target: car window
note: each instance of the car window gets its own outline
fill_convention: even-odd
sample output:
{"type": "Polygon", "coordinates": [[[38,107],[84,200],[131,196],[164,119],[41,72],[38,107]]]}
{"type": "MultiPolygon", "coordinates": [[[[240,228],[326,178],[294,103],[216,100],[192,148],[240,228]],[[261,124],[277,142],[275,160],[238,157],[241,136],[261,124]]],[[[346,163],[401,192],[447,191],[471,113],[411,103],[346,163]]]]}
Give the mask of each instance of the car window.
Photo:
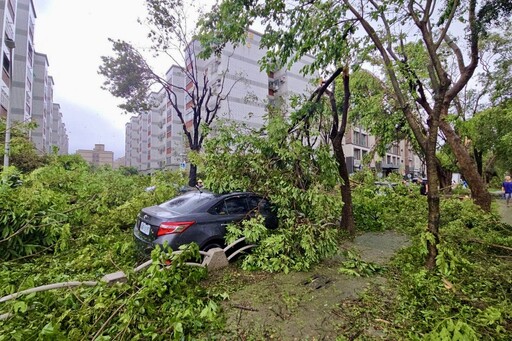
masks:
{"type": "Polygon", "coordinates": [[[262,214],[266,214],[270,212],[270,206],[269,202],[265,199],[260,197],[254,196],[252,196],[248,198],[248,202],[249,210],[251,211],[255,210],[262,214]]]}
{"type": "Polygon", "coordinates": [[[197,192],[192,195],[185,195],[179,196],[168,201],[158,206],[179,213],[185,213],[190,212],[201,205],[208,201],[212,200],[213,196],[204,193],[198,194],[197,192]]]}
{"type": "Polygon", "coordinates": [[[230,214],[228,215],[246,214],[248,211],[247,205],[245,197],[232,197],[234,198],[229,198],[221,202],[210,210],[210,213],[218,215],[225,215],[230,214]]]}

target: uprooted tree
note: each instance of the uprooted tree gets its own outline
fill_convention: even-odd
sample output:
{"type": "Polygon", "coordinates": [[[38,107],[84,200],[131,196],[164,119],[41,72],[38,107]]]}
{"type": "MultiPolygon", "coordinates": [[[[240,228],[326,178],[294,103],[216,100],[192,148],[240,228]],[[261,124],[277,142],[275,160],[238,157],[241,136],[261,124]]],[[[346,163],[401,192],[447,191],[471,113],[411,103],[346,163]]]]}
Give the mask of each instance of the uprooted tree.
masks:
{"type": "MultiPolygon", "coordinates": [[[[209,128],[215,120],[223,102],[237,83],[243,79],[242,76],[231,82],[226,82],[226,71],[230,65],[225,65],[226,70],[217,73],[212,78],[198,66],[198,54],[201,48],[194,37],[194,32],[187,31],[187,9],[183,1],[168,0],[148,0],[146,4],[148,11],[147,23],[151,30],[148,36],[152,42],[151,53],[168,56],[171,62],[175,65],[182,78],[163,77],[156,73],[141,52],[128,42],[110,39],[115,56],[102,56],[102,64],[99,68],[99,73],[107,78],[102,87],[116,97],[122,98],[125,102],[118,107],[130,113],[145,113],[154,106],[150,94],[156,90],[165,92],[168,104],[173,110],[181,124],[186,143],[185,148],[194,153],[201,151],[205,139],[208,135],[209,128]]],[[[197,165],[191,163],[189,175],[189,186],[196,185],[197,165]]],[[[169,118],[167,124],[171,124],[169,118]]]]}

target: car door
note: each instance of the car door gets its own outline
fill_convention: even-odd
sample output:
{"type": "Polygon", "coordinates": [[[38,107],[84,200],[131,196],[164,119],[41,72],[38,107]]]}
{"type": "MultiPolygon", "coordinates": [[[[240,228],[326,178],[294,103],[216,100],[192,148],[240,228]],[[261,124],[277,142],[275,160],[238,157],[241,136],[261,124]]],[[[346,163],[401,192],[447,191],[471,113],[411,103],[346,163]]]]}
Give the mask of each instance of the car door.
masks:
{"type": "Polygon", "coordinates": [[[239,222],[247,216],[249,210],[247,205],[246,196],[242,195],[238,195],[225,198],[211,208],[208,212],[211,216],[211,222],[215,222],[213,224],[209,224],[208,231],[205,231],[209,236],[208,240],[218,239],[219,237],[223,239],[226,233],[226,226],[230,224],[239,222]]]}

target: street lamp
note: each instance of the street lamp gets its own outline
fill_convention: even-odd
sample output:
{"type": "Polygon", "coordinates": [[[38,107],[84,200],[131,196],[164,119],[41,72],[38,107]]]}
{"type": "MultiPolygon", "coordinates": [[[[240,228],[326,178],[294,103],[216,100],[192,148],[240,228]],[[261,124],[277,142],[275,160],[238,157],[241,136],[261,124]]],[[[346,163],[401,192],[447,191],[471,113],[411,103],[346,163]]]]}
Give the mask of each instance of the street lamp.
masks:
{"type": "Polygon", "coordinates": [[[12,73],[14,63],[13,58],[13,50],[15,47],[15,41],[10,38],[5,38],[5,44],[9,50],[10,59],[9,76],[10,81],[9,88],[9,97],[8,110],[6,116],[5,146],[4,153],[4,157],[3,168],[5,172],[9,166],[10,143],[11,135],[11,128],[10,119],[12,107],[12,99],[13,77],[13,71],[12,73]]]}

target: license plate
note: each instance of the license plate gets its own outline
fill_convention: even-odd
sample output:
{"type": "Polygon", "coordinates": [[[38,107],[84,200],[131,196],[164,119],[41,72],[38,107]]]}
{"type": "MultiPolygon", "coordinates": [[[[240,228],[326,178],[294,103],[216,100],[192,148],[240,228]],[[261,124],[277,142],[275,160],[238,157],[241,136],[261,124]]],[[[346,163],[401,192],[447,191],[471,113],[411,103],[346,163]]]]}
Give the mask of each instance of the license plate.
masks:
{"type": "Polygon", "coordinates": [[[146,223],[141,221],[140,224],[139,228],[142,233],[148,235],[149,235],[150,231],[150,227],[151,227],[150,225],[146,223]]]}

